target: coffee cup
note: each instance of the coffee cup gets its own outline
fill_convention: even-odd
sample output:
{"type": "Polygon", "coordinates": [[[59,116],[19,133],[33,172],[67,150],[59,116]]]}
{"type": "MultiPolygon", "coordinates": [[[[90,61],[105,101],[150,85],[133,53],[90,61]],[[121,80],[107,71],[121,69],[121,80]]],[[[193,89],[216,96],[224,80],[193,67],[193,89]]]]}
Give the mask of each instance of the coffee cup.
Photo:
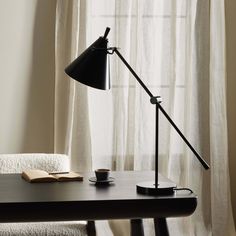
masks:
{"type": "Polygon", "coordinates": [[[96,169],[95,172],[95,174],[97,181],[104,181],[108,180],[110,171],[109,169],[96,169]]]}

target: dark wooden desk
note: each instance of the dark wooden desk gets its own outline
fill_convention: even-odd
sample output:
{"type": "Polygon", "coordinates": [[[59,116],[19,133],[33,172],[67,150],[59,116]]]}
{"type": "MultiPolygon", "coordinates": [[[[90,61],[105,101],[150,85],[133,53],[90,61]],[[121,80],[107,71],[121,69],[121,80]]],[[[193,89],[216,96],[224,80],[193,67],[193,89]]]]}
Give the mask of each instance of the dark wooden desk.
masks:
{"type": "MultiPolygon", "coordinates": [[[[149,218],[153,218],[156,226],[156,235],[168,235],[168,232],[164,233],[158,231],[167,231],[165,218],[187,216],[193,213],[197,205],[197,199],[195,194],[190,194],[187,192],[179,192],[171,196],[151,196],[141,195],[136,193],[136,183],[154,179],[154,172],[140,172],[126,171],[124,172],[112,172],[111,176],[115,178],[115,182],[105,187],[97,187],[92,183],[89,182],[88,178],[94,175],[93,173],[83,173],[84,177],[84,182],[78,182],[30,183],[23,180],[19,174],[0,174],[0,222],[25,222],[48,221],[85,220],[92,221],[106,219],[131,219],[132,235],[138,235],[136,231],[139,230],[139,235],[142,235],[142,222],[138,219],[149,218]]],[[[160,179],[168,180],[159,175],[160,179]]]]}

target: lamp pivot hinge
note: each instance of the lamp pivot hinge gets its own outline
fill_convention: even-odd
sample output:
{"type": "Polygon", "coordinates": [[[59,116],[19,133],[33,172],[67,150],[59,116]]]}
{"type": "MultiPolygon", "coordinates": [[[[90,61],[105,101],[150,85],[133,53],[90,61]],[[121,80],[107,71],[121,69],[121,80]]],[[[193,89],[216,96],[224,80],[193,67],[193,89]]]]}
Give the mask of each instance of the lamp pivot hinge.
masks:
{"type": "Polygon", "coordinates": [[[161,96],[154,96],[150,98],[150,100],[151,104],[155,104],[163,102],[162,101],[162,100],[161,96]]]}

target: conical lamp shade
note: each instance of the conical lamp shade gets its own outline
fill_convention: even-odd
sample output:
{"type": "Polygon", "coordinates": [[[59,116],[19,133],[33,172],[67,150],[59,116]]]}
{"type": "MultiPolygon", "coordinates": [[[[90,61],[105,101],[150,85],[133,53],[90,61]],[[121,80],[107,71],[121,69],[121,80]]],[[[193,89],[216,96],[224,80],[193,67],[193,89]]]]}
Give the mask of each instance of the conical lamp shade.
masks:
{"type": "Polygon", "coordinates": [[[86,85],[99,89],[105,90],[110,89],[110,82],[109,63],[107,49],[108,40],[106,39],[104,34],[104,37],[99,38],[90,46],[76,59],[64,70],[69,76],[78,81],[86,85]]]}

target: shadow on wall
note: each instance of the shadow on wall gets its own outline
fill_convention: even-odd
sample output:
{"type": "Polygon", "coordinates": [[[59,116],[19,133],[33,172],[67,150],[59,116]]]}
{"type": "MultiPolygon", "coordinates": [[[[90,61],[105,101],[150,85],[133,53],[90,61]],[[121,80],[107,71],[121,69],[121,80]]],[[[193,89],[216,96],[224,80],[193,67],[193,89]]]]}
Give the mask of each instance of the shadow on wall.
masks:
{"type": "Polygon", "coordinates": [[[24,137],[22,141],[22,152],[53,152],[53,135],[54,131],[53,127],[54,121],[54,89],[55,67],[55,23],[56,1],[38,0],[36,8],[33,37],[32,62],[30,76],[30,82],[28,90],[28,102],[25,117],[25,127],[24,137]]]}

